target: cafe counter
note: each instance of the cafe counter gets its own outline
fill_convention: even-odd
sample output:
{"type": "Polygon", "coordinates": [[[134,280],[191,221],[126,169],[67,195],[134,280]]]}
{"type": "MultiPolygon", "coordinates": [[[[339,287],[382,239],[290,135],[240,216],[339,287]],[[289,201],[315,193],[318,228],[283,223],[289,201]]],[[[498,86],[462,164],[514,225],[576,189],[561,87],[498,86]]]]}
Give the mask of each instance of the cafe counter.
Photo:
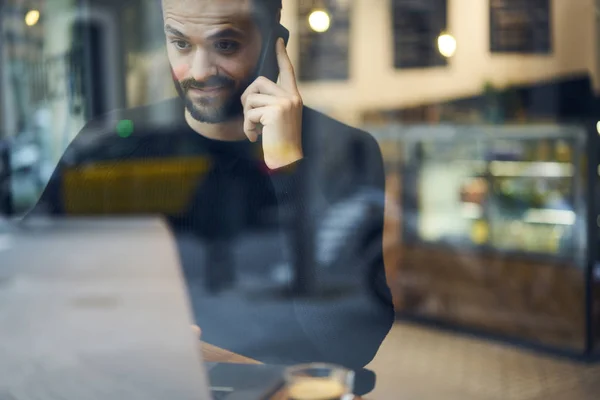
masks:
{"type": "Polygon", "coordinates": [[[594,355],[596,314],[593,268],[597,260],[598,229],[595,197],[598,177],[597,135],[585,126],[544,125],[511,127],[473,126],[393,126],[369,129],[380,141],[389,181],[397,181],[396,193],[388,193],[397,207],[397,254],[394,259],[393,274],[388,273],[398,317],[470,332],[545,349],[583,356],[594,355]]]}

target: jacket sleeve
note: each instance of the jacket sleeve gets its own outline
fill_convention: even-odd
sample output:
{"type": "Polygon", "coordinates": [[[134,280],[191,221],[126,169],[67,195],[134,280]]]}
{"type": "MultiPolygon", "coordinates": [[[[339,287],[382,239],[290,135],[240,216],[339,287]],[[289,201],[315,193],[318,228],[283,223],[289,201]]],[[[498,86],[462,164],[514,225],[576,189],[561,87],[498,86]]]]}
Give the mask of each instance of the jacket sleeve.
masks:
{"type": "MultiPolygon", "coordinates": [[[[343,247],[336,257],[343,258],[344,273],[328,280],[319,271],[313,276],[296,276],[296,280],[316,278],[317,284],[312,296],[297,297],[294,302],[296,316],[307,338],[319,352],[313,355],[314,361],[332,362],[357,370],[361,369],[372,360],[392,325],[394,318],[392,298],[386,280],[383,259],[383,237],[385,182],[383,163],[378,143],[369,135],[363,134],[361,146],[370,170],[360,178],[351,178],[353,186],[368,194],[370,211],[362,222],[350,228],[356,230],[358,240],[353,241],[351,245],[343,247]]],[[[272,173],[271,178],[282,215],[292,215],[291,219],[283,228],[293,262],[317,264],[314,255],[320,216],[319,211],[325,200],[323,184],[319,186],[311,170],[313,160],[306,158],[272,173]]],[[[348,156],[349,164],[355,161],[348,156]]]]}

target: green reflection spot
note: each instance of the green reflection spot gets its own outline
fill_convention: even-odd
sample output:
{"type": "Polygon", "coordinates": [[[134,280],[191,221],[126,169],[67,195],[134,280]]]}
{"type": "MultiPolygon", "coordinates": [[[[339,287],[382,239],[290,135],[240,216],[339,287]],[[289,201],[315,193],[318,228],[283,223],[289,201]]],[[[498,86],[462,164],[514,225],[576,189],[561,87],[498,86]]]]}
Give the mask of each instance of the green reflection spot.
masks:
{"type": "Polygon", "coordinates": [[[130,136],[133,132],[134,127],[133,125],[133,121],[129,120],[120,120],[117,125],[116,130],[118,135],[122,138],[126,138],[130,136]]]}

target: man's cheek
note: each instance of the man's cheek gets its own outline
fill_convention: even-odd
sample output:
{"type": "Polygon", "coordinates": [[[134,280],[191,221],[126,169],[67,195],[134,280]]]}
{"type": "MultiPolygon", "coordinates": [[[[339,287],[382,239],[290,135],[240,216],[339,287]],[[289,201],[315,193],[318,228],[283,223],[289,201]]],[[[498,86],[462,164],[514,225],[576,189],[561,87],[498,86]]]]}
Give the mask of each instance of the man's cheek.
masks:
{"type": "Polygon", "coordinates": [[[174,77],[176,81],[180,81],[185,80],[187,76],[190,69],[189,65],[185,64],[187,63],[183,63],[175,66],[172,66],[172,70],[173,76],[174,77]]]}

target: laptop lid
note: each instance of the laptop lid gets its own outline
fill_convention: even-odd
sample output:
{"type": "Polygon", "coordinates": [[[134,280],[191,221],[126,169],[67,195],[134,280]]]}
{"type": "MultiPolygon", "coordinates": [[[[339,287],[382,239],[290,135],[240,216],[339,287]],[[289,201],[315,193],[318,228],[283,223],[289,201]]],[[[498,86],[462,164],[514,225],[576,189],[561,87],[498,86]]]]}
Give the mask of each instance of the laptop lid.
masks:
{"type": "Polygon", "coordinates": [[[173,239],[163,223],[157,219],[75,219],[53,220],[45,224],[32,218],[0,233],[0,399],[82,399],[105,400],[111,398],[144,399],[210,399],[208,383],[197,340],[191,329],[191,313],[173,239]]]}

